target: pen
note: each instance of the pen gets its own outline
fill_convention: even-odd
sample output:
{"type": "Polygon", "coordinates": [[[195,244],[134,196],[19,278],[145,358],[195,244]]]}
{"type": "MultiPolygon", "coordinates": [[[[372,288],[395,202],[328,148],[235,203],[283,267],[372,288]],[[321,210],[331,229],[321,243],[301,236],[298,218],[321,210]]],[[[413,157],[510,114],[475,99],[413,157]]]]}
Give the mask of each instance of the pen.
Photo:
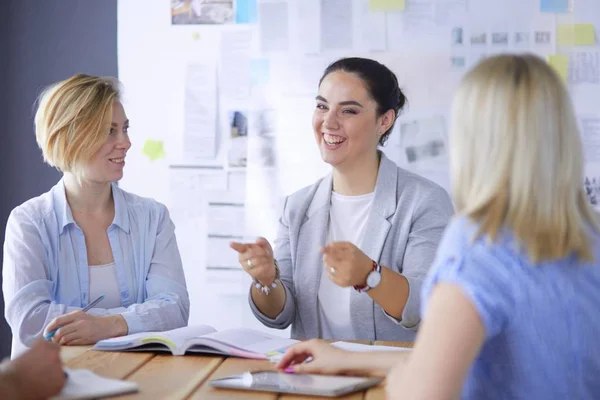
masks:
{"type": "MultiPolygon", "coordinates": [[[[102,293],[99,297],[90,303],[80,311],[85,312],[86,312],[92,308],[104,299],[105,295],[103,294],[102,293]]],[[[50,340],[54,335],[59,328],[57,328],[48,333],[44,335],[44,339],[46,340],[50,340]]]]}

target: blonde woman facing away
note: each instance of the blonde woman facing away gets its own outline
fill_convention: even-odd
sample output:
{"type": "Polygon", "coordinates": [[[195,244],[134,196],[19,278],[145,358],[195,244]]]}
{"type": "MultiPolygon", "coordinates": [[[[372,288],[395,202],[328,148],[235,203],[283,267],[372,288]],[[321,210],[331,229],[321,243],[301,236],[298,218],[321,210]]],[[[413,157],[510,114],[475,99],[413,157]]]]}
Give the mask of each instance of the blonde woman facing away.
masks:
{"type": "Polygon", "coordinates": [[[600,225],[584,194],[582,147],[571,103],[562,80],[543,60],[531,55],[513,56],[505,55],[488,58],[467,74],[454,100],[451,136],[451,172],[453,193],[459,215],[448,227],[431,271],[422,290],[424,318],[411,355],[346,353],[319,342],[304,343],[290,350],[279,365],[283,368],[293,365],[300,372],[357,373],[389,374],[387,391],[390,399],[594,399],[600,396],[600,225]],[[300,364],[308,356],[314,357],[312,363],[300,364]]]}
{"type": "Polygon", "coordinates": [[[64,345],[92,344],[102,339],[144,331],[168,330],[187,325],[189,310],[189,299],[172,221],[166,208],[154,200],[138,197],[119,188],[115,182],[122,178],[127,152],[131,145],[128,135],[129,123],[121,103],[118,84],[114,79],[77,75],[49,87],[41,96],[35,118],[36,137],[46,162],[63,172],[63,179],[49,191],[15,208],[8,218],[4,247],[3,288],[6,305],[5,315],[13,334],[13,356],[44,335],[56,330],[51,341],[64,345]],[[86,314],[80,310],[101,294],[106,297],[86,314]]]}
{"type": "Polygon", "coordinates": [[[240,265],[256,280],[250,290],[249,303],[254,314],[266,326],[282,329],[291,325],[292,338],[305,338],[387,340],[413,340],[420,321],[420,290],[422,282],[433,261],[436,248],[453,211],[449,195],[436,184],[400,168],[379,150],[391,133],[394,124],[406,101],[394,73],[385,66],[373,60],[360,58],[344,58],[329,65],[319,83],[313,116],[313,133],[323,160],[332,166],[332,173],[288,197],[282,214],[274,253],[267,240],[260,239],[255,243],[233,243],[232,247],[239,252],[240,265]]]}

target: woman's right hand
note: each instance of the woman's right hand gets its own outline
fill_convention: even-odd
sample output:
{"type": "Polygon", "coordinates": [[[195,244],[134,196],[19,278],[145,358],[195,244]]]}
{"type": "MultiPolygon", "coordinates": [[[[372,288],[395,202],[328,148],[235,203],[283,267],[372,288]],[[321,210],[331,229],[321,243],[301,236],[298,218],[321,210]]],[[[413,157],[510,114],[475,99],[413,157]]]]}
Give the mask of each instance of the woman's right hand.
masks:
{"type": "Polygon", "coordinates": [[[238,259],[241,266],[250,276],[259,282],[262,286],[270,285],[275,280],[276,272],[273,254],[273,250],[269,242],[264,238],[260,237],[253,243],[247,243],[231,242],[230,247],[238,252],[238,259]]]}

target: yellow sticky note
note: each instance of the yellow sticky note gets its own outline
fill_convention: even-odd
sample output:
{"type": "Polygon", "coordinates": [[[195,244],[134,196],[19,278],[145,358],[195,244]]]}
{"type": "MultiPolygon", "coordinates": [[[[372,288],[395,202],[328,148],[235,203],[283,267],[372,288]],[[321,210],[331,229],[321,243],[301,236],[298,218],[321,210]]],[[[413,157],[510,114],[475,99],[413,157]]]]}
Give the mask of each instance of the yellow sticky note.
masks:
{"type": "Polygon", "coordinates": [[[560,46],[572,46],[591,45],[595,45],[595,29],[593,24],[562,24],[558,26],[557,33],[557,44],[560,46]]]}
{"type": "Polygon", "coordinates": [[[563,79],[566,83],[568,76],[568,56],[564,55],[549,55],[547,58],[548,63],[550,64],[563,79]]]}
{"type": "Polygon", "coordinates": [[[151,161],[154,161],[165,157],[165,153],[163,143],[162,141],[151,140],[149,139],[145,141],[142,151],[151,161]]]}
{"type": "Polygon", "coordinates": [[[405,0],[369,0],[369,11],[373,12],[382,11],[396,11],[400,10],[400,11],[405,9],[405,0]]]}

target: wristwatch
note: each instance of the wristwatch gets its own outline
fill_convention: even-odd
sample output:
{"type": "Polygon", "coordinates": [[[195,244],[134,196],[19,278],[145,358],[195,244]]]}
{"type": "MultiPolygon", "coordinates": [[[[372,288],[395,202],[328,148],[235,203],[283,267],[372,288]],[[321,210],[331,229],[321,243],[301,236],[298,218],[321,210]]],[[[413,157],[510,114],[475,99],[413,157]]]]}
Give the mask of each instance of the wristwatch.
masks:
{"type": "Polygon", "coordinates": [[[360,285],[354,286],[354,289],[361,293],[367,292],[373,288],[377,287],[381,281],[381,266],[374,261],[372,261],[373,265],[372,269],[367,276],[366,283],[365,285],[360,285]]]}

